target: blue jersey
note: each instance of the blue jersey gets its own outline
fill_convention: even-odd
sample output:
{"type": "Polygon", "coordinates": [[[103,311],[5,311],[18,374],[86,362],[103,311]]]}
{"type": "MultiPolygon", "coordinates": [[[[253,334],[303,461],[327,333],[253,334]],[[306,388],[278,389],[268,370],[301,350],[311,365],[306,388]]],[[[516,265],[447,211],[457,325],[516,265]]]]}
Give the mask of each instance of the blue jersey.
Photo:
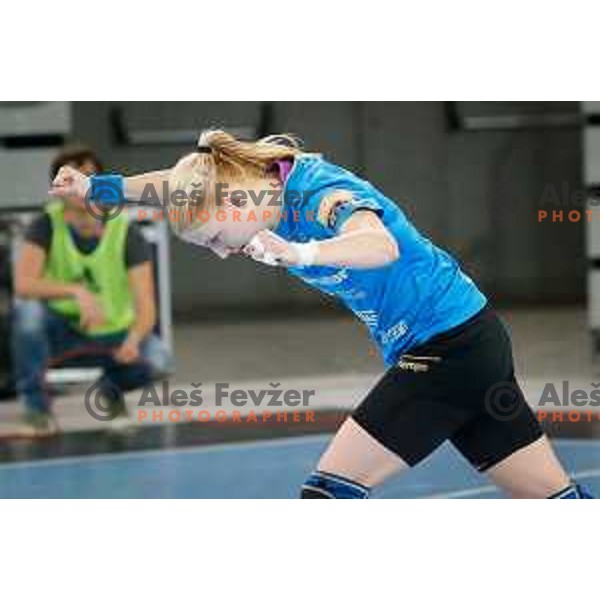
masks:
{"type": "Polygon", "coordinates": [[[282,218],[274,233],[289,241],[302,243],[330,239],[338,235],[346,220],[358,210],[368,210],[376,212],[399,245],[400,259],[383,267],[365,270],[318,266],[289,269],[290,273],[323,292],[337,297],[367,325],[388,366],[396,364],[404,351],[467,321],[486,305],[487,299],[449,254],[434,245],[418,232],[399,207],[369,183],[344,169],[328,162],[316,155],[304,155],[297,159],[285,185],[282,218]]]}

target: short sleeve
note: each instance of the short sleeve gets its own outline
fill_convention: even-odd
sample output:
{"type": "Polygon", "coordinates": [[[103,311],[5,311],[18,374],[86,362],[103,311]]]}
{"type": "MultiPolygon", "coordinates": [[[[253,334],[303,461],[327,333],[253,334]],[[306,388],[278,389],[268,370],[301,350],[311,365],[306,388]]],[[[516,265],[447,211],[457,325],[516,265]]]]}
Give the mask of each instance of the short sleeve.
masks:
{"type": "Polygon", "coordinates": [[[339,233],[343,226],[352,215],[358,211],[365,210],[373,212],[381,217],[384,211],[382,206],[378,203],[376,199],[359,192],[351,190],[330,190],[319,195],[319,197],[316,201],[317,206],[316,210],[318,223],[333,233],[339,233]]]}
{"type": "Polygon", "coordinates": [[[139,227],[134,223],[130,223],[128,231],[126,250],[126,264],[128,269],[136,267],[148,262],[152,261],[153,256],[151,244],[146,240],[139,227]]]}
{"type": "Polygon", "coordinates": [[[52,240],[52,226],[50,217],[47,213],[38,217],[31,222],[25,233],[25,240],[30,243],[42,249],[47,253],[49,252],[52,240]]]}

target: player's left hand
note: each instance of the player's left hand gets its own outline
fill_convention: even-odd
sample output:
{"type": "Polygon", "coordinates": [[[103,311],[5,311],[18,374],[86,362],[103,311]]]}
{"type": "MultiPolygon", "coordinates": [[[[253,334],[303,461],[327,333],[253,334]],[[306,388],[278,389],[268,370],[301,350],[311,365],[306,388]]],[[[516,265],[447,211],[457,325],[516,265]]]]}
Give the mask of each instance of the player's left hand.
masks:
{"type": "Polygon", "coordinates": [[[268,230],[263,230],[256,235],[243,250],[244,254],[256,261],[264,263],[273,266],[280,266],[287,267],[299,265],[300,258],[295,246],[268,230]]]}

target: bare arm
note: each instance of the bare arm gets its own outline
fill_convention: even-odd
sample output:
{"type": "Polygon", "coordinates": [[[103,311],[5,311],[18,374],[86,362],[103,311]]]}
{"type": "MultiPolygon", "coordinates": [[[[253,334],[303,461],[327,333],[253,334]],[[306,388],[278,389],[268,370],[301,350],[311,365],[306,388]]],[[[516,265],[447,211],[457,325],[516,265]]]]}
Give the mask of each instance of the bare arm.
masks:
{"type": "Polygon", "coordinates": [[[333,239],[316,243],[315,265],[346,267],[357,269],[365,269],[381,267],[400,259],[400,251],[396,241],[376,214],[369,211],[358,211],[351,216],[343,226],[340,235],[333,239]]]}
{"type": "Polygon", "coordinates": [[[156,311],[154,291],[154,280],[151,262],[146,262],[129,270],[129,286],[133,296],[136,319],[129,331],[128,336],[114,354],[114,358],[121,364],[132,364],[140,359],[140,344],[152,331],[156,322],[156,311]]]}
{"type": "Polygon", "coordinates": [[[134,308],[136,316],[136,320],[129,333],[129,338],[137,343],[143,340],[153,329],[156,323],[157,316],[156,313],[154,281],[153,271],[151,262],[147,262],[128,270],[129,285],[134,301],[134,308]]]}
{"type": "Polygon", "coordinates": [[[164,183],[169,181],[171,170],[162,170],[125,178],[124,183],[124,191],[126,199],[132,201],[137,201],[141,198],[148,186],[154,187],[155,196],[162,198],[164,183]]]}
{"type": "Polygon", "coordinates": [[[98,300],[94,294],[81,285],[56,281],[44,277],[44,269],[46,261],[46,252],[41,248],[29,242],[24,242],[20,255],[15,266],[14,283],[16,296],[24,299],[47,300],[72,298],[78,302],[80,309],[80,326],[84,329],[90,329],[102,325],[104,321],[104,314],[98,300]]]}
{"type": "Polygon", "coordinates": [[[369,211],[357,211],[344,224],[339,235],[333,239],[305,244],[290,243],[267,230],[259,233],[256,237],[244,250],[246,254],[259,261],[286,266],[322,266],[345,267],[353,269],[370,269],[383,267],[400,259],[400,251],[396,241],[376,214],[369,211]]]}
{"type": "MultiPolygon", "coordinates": [[[[60,170],[52,184],[49,194],[54,197],[84,199],[88,193],[91,185],[90,178],[69,166],[65,166],[60,170]]],[[[162,170],[124,178],[124,193],[127,200],[135,202],[140,200],[148,186],[153,186],[155,192],[152,197],[163,198],[164,183],[169,181],[171,170],[162,170]]]]}
{"type": "Polygon", "coordinates": [[[14,279],[15,294],[20,298],[46,300],[51,299],[74,298],[79,290],[80,286],[53,281],[42,277],[46,260],[46,254],[44,250],[35,244],[24,242],[20,254],[15,266],[14,279]]]}

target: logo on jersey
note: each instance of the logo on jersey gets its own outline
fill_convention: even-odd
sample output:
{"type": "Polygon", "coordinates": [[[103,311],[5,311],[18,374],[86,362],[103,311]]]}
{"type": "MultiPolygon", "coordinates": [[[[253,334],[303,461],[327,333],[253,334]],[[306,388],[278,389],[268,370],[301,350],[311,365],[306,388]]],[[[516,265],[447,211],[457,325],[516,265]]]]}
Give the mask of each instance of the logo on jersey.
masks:
{"type": "Polygon", "coordinates": [[[335,286],[343,284],[349,277],[349,273],[347,269],[343,268],[330,275],[315,278],[313,277],[302,277],[303,280],[308,284],[319,286],[335,286]]]}
{"type": "Polygon", "coordinates": [[[323,226],[328,228],[335,229],[339,215],[342,209],[353,201],[353,195],[347,191],[337,191],[323,198],[320,205],[317,217],[318,222],[323,226]]]}
{"type": "Polygon", "coordinates": [[[385,345],[392,343],[405,336],[408,332],[409,328],[405,321],[401,321],[395,325],[391,328],[384,332],[381,336],[381,342],[385,345]]]}
{"type": "Polygon", "coordinates": [[[355,313],[360,320],[371,329],[377,328],[379,320],[379,316],[377,311],[373,310],[362,310],[355,313]]]}
{"type": "Polygon", "coordinates": [[[397,367],[405,371],[410,371],[416,373],[424,373],[429,371],[432,365],[441,362],[441,357],[421,357],[409,355],[402,355],[397,367]]]}

